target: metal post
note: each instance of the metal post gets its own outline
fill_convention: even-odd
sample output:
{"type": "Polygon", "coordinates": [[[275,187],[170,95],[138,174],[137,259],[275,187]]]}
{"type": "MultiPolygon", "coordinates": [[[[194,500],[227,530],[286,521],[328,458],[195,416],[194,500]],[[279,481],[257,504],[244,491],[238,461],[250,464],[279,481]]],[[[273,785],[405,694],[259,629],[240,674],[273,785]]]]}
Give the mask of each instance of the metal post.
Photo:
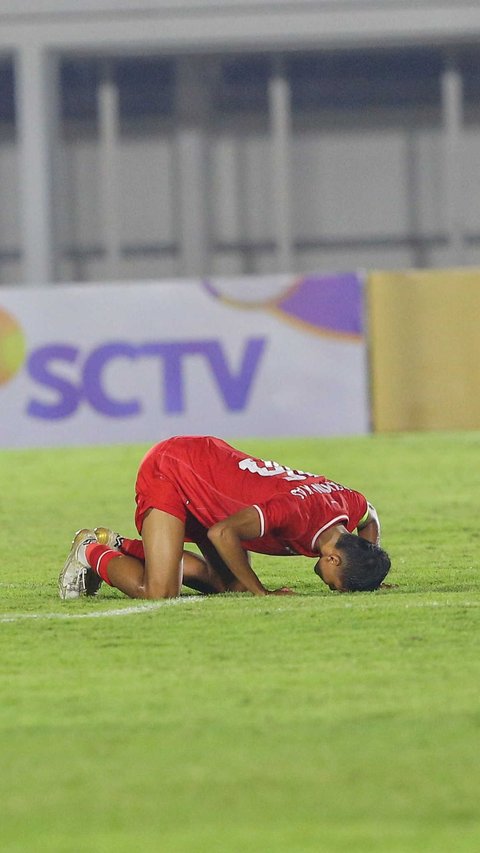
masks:
{"type": "Polygon", "coordinates": [[[15,59],[15,79],[17,126],[19,146],[20,203],[23,272],[22,276],[24,283],[46,284],[55,280],[54,218],[54,175],[53,164],[58,120],[57,97],[58,91],[57,60],[38,45],[32,44],[20,48],[15,59]]]}
{"type": "Polygon", "coordinates": [[[209,273],[209,172],[208,139],[209,99],[204,61],[189,58],[178,61],[177,70],[177,151],[178,165],[175,194],[177,198],[181,241],[181,275],[198,277],[209,273]]]}
{"type": "Polygon", "coordinates": [[[114,280],[120,276],[121,268],[121,240],[119,218],[120,195],[118,173],[118,144],[120,124],[119,109],[119,96],[114,74],[114,69],[110,61],[105,61],[102,67],[102,73],[97,95],[98,99],[99,126],[100,132],[100,177],[102,220],[103,243],[106,255],[106,276],[114,280]]]}
{"type": "Polygon", "coordinates": [[[274,236],[276,244],[276,266],[278,272],[291,273],[294,268],[292,230],[291,201],[291,169],[290,158],[291,136],[291,118],[290,87],[282,60],[278,59],[274,64],[269,86],[269,97],[272,159],[272,180],[273,184],[272,199],[272,213],[275,231],[274,236]]]}
{"type": "Polygon", "coordinates": [[[462,148],[463,102],[463,83],[461,73],[450,59],[442,75],[442,106],[444,133],[444,194],[445,216],[449,246],[449,264],[453,266],[465,264],[462,176],[462,166],[463,152],[462,148]]]}

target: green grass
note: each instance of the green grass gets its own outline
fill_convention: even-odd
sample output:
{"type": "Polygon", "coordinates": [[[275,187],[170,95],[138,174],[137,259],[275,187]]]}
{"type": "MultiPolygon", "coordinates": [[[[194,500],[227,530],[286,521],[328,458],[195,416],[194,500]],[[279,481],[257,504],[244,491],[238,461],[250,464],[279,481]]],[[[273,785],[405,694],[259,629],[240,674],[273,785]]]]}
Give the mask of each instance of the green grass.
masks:
{"type": "Polygon", "coordinates": [[[337,440],[243,441],[238,445],[256,454],[328,475],[366,493],[382,514],[384,545],[392,556],[395,590],[343,596],[329,592],[312,572],[313,560],[255,557],[255,568],[268,585],[294,585],[297,597],[257,599],[246,595],[191,599],[125,615],[94,616],[130,607],[133,603],[109,588],[95,600],[60,602],[55,581],[76,528],[106,524],[133,535],[133,482],[143,446],[0,453],[0,587],[1,687],[0,718],[0,850],[4,853],[130,853],[137,850],[147,853],[264,853],[411,853],[475,853],[480,849],[479,770],[480,599],[479,550],[480,433],[389,436],[337,440]]]}

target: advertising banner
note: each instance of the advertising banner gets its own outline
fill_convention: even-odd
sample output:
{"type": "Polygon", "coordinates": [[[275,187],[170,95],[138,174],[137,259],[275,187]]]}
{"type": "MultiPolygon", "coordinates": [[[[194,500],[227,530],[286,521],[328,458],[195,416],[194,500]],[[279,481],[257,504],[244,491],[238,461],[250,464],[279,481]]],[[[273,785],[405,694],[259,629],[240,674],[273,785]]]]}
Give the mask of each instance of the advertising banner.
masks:
{"type": "Polygon", "coordinates": [[[480,429],[480,338],[478,334],[480,311],[480,270],[473,268],[443,270],[416,270],[393,272],[372,272],[369,276],[369,332],[373,423],[376,432],[391,431],[480,429]]]}
{"type": "Polygon", "coordinates": [[[50,286],[46,288],[0,287],[0,446],[7,447],[153,442],[174,434],[215,434],[227,437],[344,435],[365,433],[368,429],[366,358],[363,334],[363,281],[356,273],[330,276],[311,275],[293,280],[285,276],[148,283],[140,282],[50,286]]]}

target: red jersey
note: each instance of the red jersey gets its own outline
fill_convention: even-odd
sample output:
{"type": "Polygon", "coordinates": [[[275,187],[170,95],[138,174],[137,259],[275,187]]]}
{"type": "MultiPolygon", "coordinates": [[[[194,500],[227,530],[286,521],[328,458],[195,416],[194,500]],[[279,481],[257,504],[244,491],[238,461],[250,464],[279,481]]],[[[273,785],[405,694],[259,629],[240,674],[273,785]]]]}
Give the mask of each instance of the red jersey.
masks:
{"type": "Polygon", "coordinates": [[[318,556],[317,539],[323,531],[336,524],[343,524],[352,533],[368,512],[366,499],[363,495],[325,477],[292,469],[272,461],[260,460],[232,447],[220,439],[207,436],[178,436],[159,443],[149,450],[140,465],[136,483],[136,524],[140,533],[145,512],[152,507],[172,514],[187,524],[189,512],[205,529],[248,506],[254,506],[259,515],[261,531],[259,538],[241,543],[247,550],[276,555],[300,554],[313,557],[318,556]]]}

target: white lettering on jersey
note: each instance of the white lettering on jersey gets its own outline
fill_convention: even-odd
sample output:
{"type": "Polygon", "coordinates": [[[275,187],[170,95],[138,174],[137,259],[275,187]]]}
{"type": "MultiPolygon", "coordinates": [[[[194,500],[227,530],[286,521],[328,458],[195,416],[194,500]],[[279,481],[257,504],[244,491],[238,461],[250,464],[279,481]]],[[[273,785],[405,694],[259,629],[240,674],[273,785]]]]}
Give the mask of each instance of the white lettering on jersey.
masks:
{"type": "Polygon", "coordinates": [[[295,488],[291,490],[291,494],[299,497],[303,500],[310,495],[317,493],[323,494],[327,494],[338,491],[344,490],[344,487],[332,481],[327,481],[323,483],[315,483],[310,485],[306,484],[295,488]]]}
{"type": "Polygon", "coordinates": [[[279,465],[277,462],[271,461],[256,460],[252,458],[247,458],[239,462],[239,468],[264,477],[279,476],[288,481],[301,480],[318,475],[289,468],[290,467],[279,465]],[[261,461],[261,465],[257,464],[261,461]]]}

